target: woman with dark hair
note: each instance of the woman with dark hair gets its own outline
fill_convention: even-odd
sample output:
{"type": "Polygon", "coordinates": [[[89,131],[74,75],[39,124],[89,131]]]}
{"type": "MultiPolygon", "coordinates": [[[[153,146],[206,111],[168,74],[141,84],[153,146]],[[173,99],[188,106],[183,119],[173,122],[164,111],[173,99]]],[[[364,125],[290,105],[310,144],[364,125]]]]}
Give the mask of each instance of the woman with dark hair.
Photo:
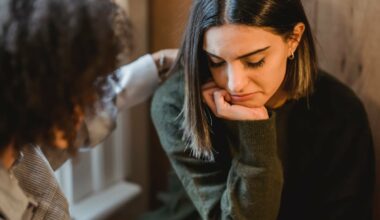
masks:
{"type": "Polygon", "coordinates": [[[176,50],[164,50],[145,56],[130,64],[113,71],[127,60],[131,40],[129,23],[121,8],[114,1],[108,0],[0,0],[0,101],[1,105],[0,112],[0,219],[70,219],[68,204],[54,176],[53,170],[57,168],[71,155],[75,154],[79,146],[96,144],[104,139],[115,127],[114,122],[117,110],[134,105],[150,96],[161,81],[165,78],[164,74],[176,55],[176,50]]]}
{"type": "Polygon", "coordinates": [[[371,206],[374,176],[373,144],[365,110],[361,102],[350,89],[328,74],[318,69],[316,54],[312,33],[300,0],[199,0],[194,2],[177,64],[177,72],[155,94],[152,107],[152,116],[162,144],[181,185],[173,177],[171,194],[164,207],[155,215],[155,219],[252,219],[256,220],[277,219],[371,219],[371,206]]]}

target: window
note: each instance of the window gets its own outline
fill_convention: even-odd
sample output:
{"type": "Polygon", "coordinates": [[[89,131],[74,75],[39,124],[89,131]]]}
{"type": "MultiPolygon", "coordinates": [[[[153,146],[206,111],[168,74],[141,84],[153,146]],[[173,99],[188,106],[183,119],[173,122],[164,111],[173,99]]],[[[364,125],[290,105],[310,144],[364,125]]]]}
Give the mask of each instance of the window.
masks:
{"type": "Polygon", "coordinates": [[[58,179],[64,192],[68,199],[70,206],[70,210],[74,219],[90,219],[99,218],[108,214],[114,210],[132,199],[141,192],[141,188],[138,184],[129,182],[124,179],[128,176],[128,169],[125,156],[129,154],[128,130],[131,130],[129,120],[130,112],[126,112],[119,116],[118,127],[110,137],[102,144],[93,149],[78,153],[78,157],[65,163],[56,173],[58,179]],[[125,121],[126,123],[119,123],[125,121]]]}

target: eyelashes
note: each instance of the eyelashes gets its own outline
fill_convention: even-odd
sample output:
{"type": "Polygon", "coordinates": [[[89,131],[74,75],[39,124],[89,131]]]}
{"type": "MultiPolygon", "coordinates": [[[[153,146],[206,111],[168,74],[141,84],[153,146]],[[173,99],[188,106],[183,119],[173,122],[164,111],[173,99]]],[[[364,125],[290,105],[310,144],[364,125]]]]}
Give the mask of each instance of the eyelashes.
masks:
{"type": "Polygon", "coordinates": [[[210,60],[212,59],[208,59],[208,60],[210,67],[214,68],[221,67],[223,65],[224,65],[225,62],[224,61],[216,63],[212,61],[210,60]]]}
{"type": "Polygon", "coordinates": [[[245,65],[249,68],[258,68],[263,66],[265,62],[265,59],[264,58],[259,61],[254,63],[250,62],[246,62],[245,65]]]}
{"type": "MultiPolygon", "coordinates": [[[[255,69],[263,66],[265,62],[265,58],[262,58],[261,60],[257,62],[253,62],[243,61],[245,66],[248,68],[250,68],[255,69]]],[[[210,68],[217,68],[223,66],[225,63],[225,61],[214,63],[216,62],[214,62],[210,59],[208,59],[208,61],[210,68]]]]}

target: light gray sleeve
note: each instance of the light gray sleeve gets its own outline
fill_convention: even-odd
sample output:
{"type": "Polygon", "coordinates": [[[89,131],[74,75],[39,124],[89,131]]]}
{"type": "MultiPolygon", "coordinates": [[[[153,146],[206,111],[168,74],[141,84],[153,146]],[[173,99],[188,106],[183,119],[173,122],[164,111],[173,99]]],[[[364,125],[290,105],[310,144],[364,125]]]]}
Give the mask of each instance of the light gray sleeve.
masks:
{"type": "MultiPolygon", "coordinates": [[[[154,61],[151,55],[148,54],[141,57],[135,61],[118,69],[115,73],[117,80],[111,77],[108,78],[108,82],[107,95],[97,103],[96,109],[94,114],[87,114],[84,120],[84,124],[79,131],[75,145],[79,148],[89,147],[93,147],[105,140],[108,136],[116,127],[116,120],[118,112],[126,108],[129,108],[145,101],[152,95],[158,86],[160,81],[158,75],[158,71],[154,61]]],[[[64,158],[62,155],[55,155],[55,153],[60,151],[49,151],[49,153],[45,153],[47,158],[52,166],[54,163],[54,169],[59,168],[67,159],[68,155],[66,153],[65,159],[61,159],[57,162],[57,158],[64,158]]]]}
{"type": "Polygon", "coordinates": [[[118,112],[126,108],[129,108],[145,101],[151,96],[159,84],[158,70],[151,55],[142,56],[142,57],[130,64],[124,66],[117,70],[116,74],[118,82],[109,77],[109,84],[112,88],[111,95],[106,97],[102,101],[104,105],[99,105],[95,115],[88,115],[85,120],[86,129],[81,132],[81,140],[84,136],[88,136],[85,145],[90,146],[94,146],[104,140],[116,127],[116,119],[118,112]]]}

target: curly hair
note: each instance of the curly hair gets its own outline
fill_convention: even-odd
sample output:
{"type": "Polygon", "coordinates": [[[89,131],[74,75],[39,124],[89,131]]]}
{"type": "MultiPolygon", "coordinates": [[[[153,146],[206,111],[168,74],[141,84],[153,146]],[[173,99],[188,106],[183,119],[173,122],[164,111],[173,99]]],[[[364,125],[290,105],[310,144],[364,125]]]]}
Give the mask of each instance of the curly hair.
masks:
{"type": "Polygon", "coordinates": [[[72,145],[76,136],[76,128],[79,118],[76,109],[88,111],[93,111],[96,101],[105,94],[106,82],[123,58],[128,55],[130,38],[130,26],[122,9],[111,0],[1,0],[0,7],[0,152],[11,143],[18,149],[27,144],[32,143],[54,147],[54,130],[59,129],[63,132],[68,143],[72,145]]]}

